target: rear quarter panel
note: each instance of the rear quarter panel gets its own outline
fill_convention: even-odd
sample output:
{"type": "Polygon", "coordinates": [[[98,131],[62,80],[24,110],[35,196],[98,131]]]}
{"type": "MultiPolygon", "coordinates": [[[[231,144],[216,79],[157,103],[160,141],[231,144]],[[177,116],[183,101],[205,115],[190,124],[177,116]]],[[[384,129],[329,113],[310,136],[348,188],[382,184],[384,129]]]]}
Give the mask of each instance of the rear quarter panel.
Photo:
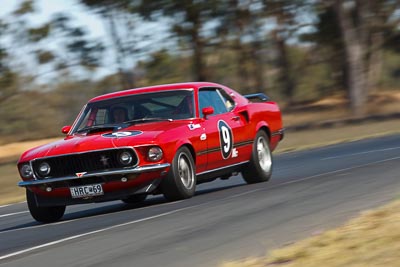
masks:
{"type": "Polygon", "coordinates": [[[279,142],[281,137],[278,135],[273,135],[283,128],[281,113],[279,107],[275,102],[269,101],[270,102],[254,103],[250,103],[247,105],[247,109],[249,116],[250,124],[253,126],[249,128],[251,128],[253,132],[253,137],[261,128],[265,127],[269,129],[270,145],[271,149],[274,150],[279,142]]]}

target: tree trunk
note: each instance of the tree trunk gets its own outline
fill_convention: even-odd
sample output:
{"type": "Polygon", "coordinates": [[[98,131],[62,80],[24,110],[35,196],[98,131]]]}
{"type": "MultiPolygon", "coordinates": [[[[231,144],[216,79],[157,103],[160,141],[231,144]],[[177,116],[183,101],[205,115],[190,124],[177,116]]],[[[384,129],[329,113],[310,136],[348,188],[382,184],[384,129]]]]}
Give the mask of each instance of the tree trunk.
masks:
{"type": "Polygon", "coordinates": [[[251,57],[253,64],[253,74],[255,82],[255,88],[253,88],[254,92],[258,92],[263,91],[266,89],[265,87],[264,66],[261,55],[260,56],[261,47],[261,43],[257,40],[252,43],[251,48],[251,57]]]}
{"type": "Polygon", "coordinates": [[[280,31],[275,31],[273,34],[275,41],[277,45],[278,53],[278,63],[280,68],[280,72],[279,79],[281,86],[283,86],[283,92],[286,99],[287,104],[290,105],[293,103],[293,99],[295,86],[291,75],[290,64],[287,49],[286,40],[280,36],[280,31]]]}
{"type": "Polygon", "coordinates": [[[125,54],[121,39],[119,36],[117,31],[114,14],[112,14],[112,11],[105,13],[105,16],[107,19],[109,23],[109,27],[111,38],[112,36],[113,43],[115,47],[116,58],[116,62],[118,67],[118,74],[120,78],[120,85],[123,89],[127,89],[135,87],[134,86],[134,84],[133,75],[126,72],[125,67],[124,60],[126,55],[125,54]]]}
{"type": "Polygon", "coordinates": [[[246,67],[247,59],[247,53],[245,45],[243,45],[240,39],[241,32],[240,31],[238,35],[235,39],[234,44],[235,51],[237,58],[237,76],[241,89],[242,90],[247,93],[250,93],[251,88],[250,87],[249,79],[249,75],[248,71],[246,67]]]}
{"type": "Polygon", "coordinates": [[[377,87],[382,74],[382,51],[381,47],[383,44],[383,33],[375,33],[370,37],[372,38],[371,42],[372,42],[368,65],[369,65],[368,74],[368,92],[372,92],[377,87]]]}
{"type": "MultiPolygon", "coordinates": [[[[335,0],[335,10],[337,14],[345,51],[346,59],[346,63],[348,74],[348,81],[350,101],[350,106],[354,116],[361,116],[365,114],[365,107],[367,99],[366,87],[365,48],[363,44],[363,33],[361,28],[355,25],[350,11],[344,9],[342,0],[335,0]]],[[[356,5],[356,7],[362,12],[360,5],[356,5]]]]}
{"type": "Polygon", "coordinates": [[[194,76],[197,81],[206,81],[207,79],[206,71],[204,61],[203,49],[204,49],[203,41],[200,35],[200,32],[201,24],[198,16],[194,21],[193,26],[192,33],[191,31],[192,38],[193,52],[194,50],[193,61],[193,66],[194,76]]]}

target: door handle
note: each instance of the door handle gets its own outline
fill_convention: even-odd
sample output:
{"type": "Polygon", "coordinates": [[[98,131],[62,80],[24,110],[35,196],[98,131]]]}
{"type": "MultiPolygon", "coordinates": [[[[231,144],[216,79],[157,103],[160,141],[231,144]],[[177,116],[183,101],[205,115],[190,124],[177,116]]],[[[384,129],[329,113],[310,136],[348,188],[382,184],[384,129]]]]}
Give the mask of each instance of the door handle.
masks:
{"type": "Polygon", "coordinates": [[[239,121],[240,119],[240,117],[239,116],[235,116],[231,118],[233,121],[239,121]]]}

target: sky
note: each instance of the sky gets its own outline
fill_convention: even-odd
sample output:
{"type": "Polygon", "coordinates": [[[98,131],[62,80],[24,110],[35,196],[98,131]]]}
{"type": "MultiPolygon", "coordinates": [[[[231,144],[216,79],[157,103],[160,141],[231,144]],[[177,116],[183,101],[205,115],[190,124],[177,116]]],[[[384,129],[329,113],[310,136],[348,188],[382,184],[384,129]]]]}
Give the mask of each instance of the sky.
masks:
{"type": "MultiPolygon", "coordinates": [[[[100,37],[105,35],[104,25],[103,24],[97,15],[87,11],[83,6],[79,4],[78,0],[35,0],[37,9],[37,14],[33,15],[34,19],[31,23],[38,24],[44,22],[53,15],[60,12],[67,13],[77,21],[77,25],[84,26],[88,29],[91,35],[95,37],[100,37]]],[[[23,0],[0,0],[3,4],[0,10],[0,16],[11,12],[23,2],[23,0]]]]}
{"type": "MultiPolygon", "coordinates": [[[[97,15],[92,12],[87,11],[83,5],[79,4],[78,0],[35,0],[35,10],[34,14],[29,15],[30,27],[40,26],[47,21],[54,15],[58,13],[65,13],[75,22],[71,25],[83,28],[87,31],[91,39],[100,39],[104,42],[109,43],[105,29],[105,25],[101,19],[97,15]]],[[[12,13],[24,0],[0,0],[1,7],[0,10],[0,17],[7,16],[5,17],[12,16],[12,13]]],[[[103,67],[98,68],[93,77],[96,79],[115,72],[114,62],[106,62],[103,67]]],[[[34,68],[34,75],[39,75],[39,83],[47,83],[48,79],[52,79],[51,72],[46,66],[39,69],[34,68]]],[[[23,57],[18,64],[33,64],[27,57],[23,57]]],[[[48,47],[56,47],[58,44],[50,42],[48,47]]],[[[81,74],[85,76],[87,74],[81,74]]]]}
{"type": "MultiPolygon", "coordinates": [[[[73,26],[84,28],[89,34],[90,39],[101,40],[107,48],[112,46],[112,41],[106,31],[107,26],[100,17],[92,11],[87,10],[78,0],[34,0],[36,12],[28,17],[32,27],[39,26],[48,21],[54,14],[60,13],[64,13],[71,17],[75,23],[73,26]]],[[[168,23],[146,22],[148,23],[140,23],[133,35],[139,36],[144,34],[151,34],[153,38],[147,40],[142,40],[138,47],[138,48],[142,48],[146,47],[151,50],[158,49],[169,45],[168,38],[165,38],[168,31],[169,25],[168,23]]],[[[97,78],[116,72],[115,57],[111,54],[107,54],[114,52],[107,50],[103,60],[105,61],[96,73],[95,78],[97,78]]],[[[18,7],[24,0],[0,0],[0,4],[3,4],[0,9],[0,17],[8,15],[18,7]]],[[[145,59],[146,55],[144,54],[136,54],[132,56],[132,63],[145,59]]]]}

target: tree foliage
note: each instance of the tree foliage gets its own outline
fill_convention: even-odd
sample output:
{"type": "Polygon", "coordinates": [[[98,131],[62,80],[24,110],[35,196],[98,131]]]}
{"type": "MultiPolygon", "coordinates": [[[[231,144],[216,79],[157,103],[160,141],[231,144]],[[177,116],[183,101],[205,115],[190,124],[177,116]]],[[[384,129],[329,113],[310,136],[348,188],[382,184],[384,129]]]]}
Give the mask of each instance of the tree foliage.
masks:
{"type": "Polygon", "coordinates": [[[207,80],[226,84],[244,93],[265,92],[290,107],[302,102],[345,92],[354,115],[363,115],[369,93],[384,87],[400,87],[400,57],[400,2],[393,0],[332,0],[326,1],[304,0],[156,0],[152,1],[132,0],[79,0],[88,15],[100,17],[107,35],[101,40],[92,38],[88,29],[78,23],[72,14],[66,12],[55,14],[42,23],[32,23],[32,17],[36,14],[38,1],[24,0],[11,13],[0,17],[0,124],[8,126],[0,129],[0,136],[12,136],[17,131],[37,130],[39,135],[56,134],[47,130],[52,125],[69,124],[86,100],[95,95],[138,86],[196,80],[200,81],[207,80]],[[100,68],[109,70],[106,76],[95,75],[100,68]]]}

